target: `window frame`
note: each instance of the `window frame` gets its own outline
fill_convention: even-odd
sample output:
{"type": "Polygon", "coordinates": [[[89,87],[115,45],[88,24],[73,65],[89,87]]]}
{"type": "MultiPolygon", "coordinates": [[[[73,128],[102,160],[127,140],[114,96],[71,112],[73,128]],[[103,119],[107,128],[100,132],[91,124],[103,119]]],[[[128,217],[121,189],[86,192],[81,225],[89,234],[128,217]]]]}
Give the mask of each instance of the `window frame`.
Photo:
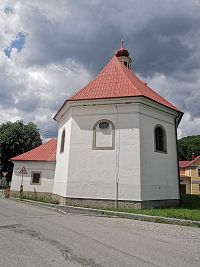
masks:
{"type": "Polygon", "coordinates": [[[160,153],[167,154],[167,136],[165,128],[161,125],[160,124],[156,124],[154,128],[154,151],[160,153]],[[163,134],[162,138],[163,144],[163,150],[157,149],[157,139],[156,130],[157,128],[161,128],[162,130],[162,134],[163,134]]]}
{"type": "Polygon", "coordinates": [[[61,137],[60,150],[60,154],[64,153],[64,152],[65,148],[64,150],[65,146],[65,129],[63,129],[61,137]]]}
{"type": "Polygon", "coordinates": [[[30,184],[33,185],[41,185],[42,173],[41,171],[32,171],[31,174],[31,180],[30,184]],[[33,182],[33,178],[34,174],[40,174],[39,181],[38,183],[33,182]]]}
{"type": "MultiPolygon", "coordinates": [[[[113,122],[107,119],[102,119],[98,121],[94,124],[93,129],[93,138],[92,149],[95,150],[114,150],[115,148],[115,127],[113,122]],[[110,124],[108,125],[112,127],[112,134],[111,132],[112,136],[112,146],[106,147],[97,147],[96,144],[96,139],[97,141],[96,134],[96,130],[98,126],[101,122],[107,122],[110,124]]],[[[102,131],[105,129],[101,129],[102,131]]]]}

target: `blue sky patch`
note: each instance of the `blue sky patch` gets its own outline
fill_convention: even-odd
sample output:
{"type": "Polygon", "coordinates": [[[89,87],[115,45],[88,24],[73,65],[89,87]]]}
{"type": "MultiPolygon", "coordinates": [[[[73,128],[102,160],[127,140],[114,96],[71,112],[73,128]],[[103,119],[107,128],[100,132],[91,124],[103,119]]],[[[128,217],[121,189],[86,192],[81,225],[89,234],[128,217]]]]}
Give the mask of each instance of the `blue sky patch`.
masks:
{"type": "Polygon", "coordinates": [[[10,45],[6,48],[4,50],[5,55],[9,58],[11,58],[11,55],[12,49],[17,49],[18,54],[20,51],[21,53],[21,51],[25,46],[26,37],[28,36],[28,33],[23,32],[19,32],[14,40],[11,41],[10,45]]]}

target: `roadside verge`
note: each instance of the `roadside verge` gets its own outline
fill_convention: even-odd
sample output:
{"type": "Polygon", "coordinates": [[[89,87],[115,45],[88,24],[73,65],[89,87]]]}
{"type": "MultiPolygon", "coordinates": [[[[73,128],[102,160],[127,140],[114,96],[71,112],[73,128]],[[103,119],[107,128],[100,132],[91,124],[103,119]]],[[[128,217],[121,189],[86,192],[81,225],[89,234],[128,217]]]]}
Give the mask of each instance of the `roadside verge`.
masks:
{"type": "Polygon", "coordinates": [[[87,208],[81,207],[69,206],[65,206],[34,201],[25,199],[13,198],[11,196],[10,200],[16,201],[23,202],[36,206],[41,207],[52,209],[60,213],[67,214],[72,213],[90,215],[97,215],[111,217],[123,218],[128,219],[146,221],[158,223],[162,223],[178,225],[186,226],[199,227],[200,229],[200,221],[187,220],[167,217],[155,216],[140,214],[136,214],[124,212],[106,210],[102,209],[87,208]]]}

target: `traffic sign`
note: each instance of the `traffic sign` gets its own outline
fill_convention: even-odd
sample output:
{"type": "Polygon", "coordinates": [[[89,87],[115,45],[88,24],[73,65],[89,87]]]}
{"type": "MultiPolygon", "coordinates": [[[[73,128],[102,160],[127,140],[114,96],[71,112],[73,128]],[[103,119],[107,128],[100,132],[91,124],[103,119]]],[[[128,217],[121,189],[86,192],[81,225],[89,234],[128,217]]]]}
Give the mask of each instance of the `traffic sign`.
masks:
{"type": "Polygon", "coordinates": [[[27,174],[27,171],[25,167],[23,166],[19,172],[21,174],[27,174]]]}

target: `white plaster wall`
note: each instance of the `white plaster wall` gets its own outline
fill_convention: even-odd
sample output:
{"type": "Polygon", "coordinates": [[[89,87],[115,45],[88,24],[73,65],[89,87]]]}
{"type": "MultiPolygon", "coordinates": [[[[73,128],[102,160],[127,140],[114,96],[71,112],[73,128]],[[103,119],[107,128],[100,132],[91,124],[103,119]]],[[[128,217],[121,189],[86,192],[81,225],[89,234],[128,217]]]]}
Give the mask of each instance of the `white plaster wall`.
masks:
{"type": "Polygon", "coordinates": [[[179,195],[176,142],[174,119],[177,113],[156,103],[144,98],[135,98],[133,99],[121,100],[100,101],[99,103],[95,103],[85,101],[85,103],[73,102],[59,122],[57,158],[54,187],[54,193],[63,196],[75,198],[108,199],[115,199],[115,185],[118,167],[119,169],[119,200],[134,200],[139,201],[144,200],[167,199],[178,199],[179,195]],[[110,120],[115,124],[115,146],[114,150],[93,150],[93,127],[96,122],[103,119],[110,120]],[[167,154],[159,153],[154,151],[154,126],[159,123],[165,127],[167,135],[167,154]],[[64,126],[66,132],[65,153],[60,155],[60,139],[64,126]],[[118,107],[118,121],[117,116],[116,102],[118,107]]]}
{"type": "Polygon", "coordinates": [[[68,114],[68,116],[63,117],[63,118],[59,123],[58,137],[57,144],[56,160],[56,164],[54,182],[54,187],[53,192],[58,195],[66,197],[67,186],[68,168],[68,162],[70,145],[71,127],[71,121],[70,114],[68,114]],[[61,138],[64,128],[65,130],[65,139],[64,152],[60,153],[61,138]]]}
{"type": "Polygon", "coordinates": [[[23,180],[23,190],[25,191],[34,192],[34,187],[37,193],[38,192],[47,192],[52,193],[53,191],[53,184],[55,168],[55,163],[53,162],[27,162],[23,161],[17,162],[19,161],[14,161],[14,166],[11,185],[11,190],[15,191],[19,191],[22,179],[22,175],[19,172],[23,166],[26,168],[27,172],[28,173],[24,175],[23,180]],[[38,184],[31,184],[31,172],[33,171],[40,171],[41,173],[41,183],[37,185],[38,184]]]}
{"type": "Polygon", "coordinates": [[[153,110],[150,108],[140,106],[140,136],[141,144],[140,142],[141,158],[141,178],[142,196],[142,200],[169,199],[179,199],[178,169],[177,168],[177,157],[175,129],[174,118],[175,116],[168,114],[158,110],[153,110]],[[154,141],[154,128],[156,124],[160,124],[165,128],[167,137],[167,153],[163,153],[155,152],[154,141]]]}
{"type": "Polygon", "coordinates": [[[82,198],[105,199],[115,199],[115,186],[118,157],[119,152],[119,199],[124,200],[141,200],[140,173],[140,166],[139,125],[139,115],[137,112],[137,104],[134,105],[120,105],[119,107],[118,126],[115,132],[115,150],[92,150],[93,134],[93,127],[96,122],[102,119],[106,119],[112,121],[116,129],[117,119],[116,105],[85,107],[80,107],[72,108],[72,121],[71,136],[69,156],[69,163],[67,187],[67,197],[82,198]]]}

